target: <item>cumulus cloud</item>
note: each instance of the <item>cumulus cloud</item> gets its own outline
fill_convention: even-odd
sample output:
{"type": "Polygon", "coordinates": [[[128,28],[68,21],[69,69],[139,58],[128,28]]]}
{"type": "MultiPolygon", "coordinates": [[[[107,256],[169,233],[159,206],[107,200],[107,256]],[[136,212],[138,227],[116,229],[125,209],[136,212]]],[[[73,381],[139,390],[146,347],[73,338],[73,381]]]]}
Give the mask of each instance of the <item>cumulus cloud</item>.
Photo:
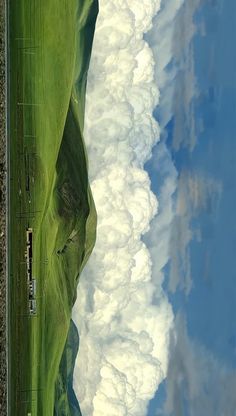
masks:
{"type": "MultiPolygon", "coordinates": [[[[154,19],[152,28],[146,37],[152,49],[156,64],[154,70],[154,77],[159,87],[160,96],[157,114],[163,139],[165,140],[165,128],[172,118],[173,119],[172,144],[173,151],[177,151],[182,147],[186,148],[191,152],[196,145],[198,132],[202,129],[201,119],[196,126],[196,114],[193,101],[199,96],[195,74],[194,54],[192,40],[197,31],[202,33],[202,26],[197,26],[194,20],[194,15],[202,0],[192,0],[188,1],[180,0],[166,0],[162,5],[161,10],[154,19]]],[[[170,257],[170,271],[168,285],[169,290],[173,293],[178,289],[183,290],[187,296],[193,287],[190,259],[190,244],[192,240],[199,241],[201,237],[200,229],[192,227],[192,220],[202,212],[209,212],[214,213],[218,204],[222,185],[213,179],[197,173],[183,171],[178,178],[171,160],[166,157],[164,163],[160,159],[160,153],[167,154],[166,144],[162,142],[162,151],[158,145],[155,150],[157,157],[153,159],[152,170],[156,165],[157,178],[160,178],[160,173],[165,168],[168,173],[159,195],[159,205],[164,207],[152,221],[151,230],[147,235],[145,239],[151,251],[153,263],[157,265],[156,272],[159,276],[159,281],[165,278],[163,271],[159,272],[159,260],[163,261],[164,257],[157,255],[164,247],[166,259],[170,257]],[[172,200],[176,198],[176,205],[172,200]]]]}
{"type": "MultiPolygon", "coordinates": [[[[164,236],[172,214],[168,198],[172,197],[175,178],[175,171],[166,180],[166,186],[161,195],[161,201],[169,204],[168,213],[160,212],[162,225],[157,223],[156,230],[162,232],[159,259],[155,264],[155,278],[152,278],[153,259],[142,237],[149,231],[151,220],[157,215],[158,203],[150,188],[150,179],[144,169],[145,162],[150,158],[153,146],[159,141],[160,129],[152,114],[159,101],[159,92],[154,77],[154,56],[144,37],[144,33],[151,29],[152,20],[160,8],[160,0],[119,0],[115,2],[101,0],[88,81],[85,126],[85,138],[89,158],[91,186],[98,214],[97,242],[93,253],[82,275],[78,289],[78,299],[73,312],[73,317],[79,329],[80,337],[80,349],[75,368],[74,384],[83,413],[89,416],[143,416],[146,412],[148,403],[167,374],[168,360],[169,335],[173,322],[173,311],[161,287],[163,279],[161,270],[168,260],[167,252],[168,238],[164,236]]],[[[166,157],[160,148],[160,160],[166,157]]]]}
{"type": "Polygon", "coordinates": [[[156,415],[167,416],[181,416],[185,415],[194,416],[236,416],[236,398],[235,394],[236,378],[236,373],[235,369],[229,368],[224,364],[201,344],[189,337],[187,326],[186,317],[179,313],[176,318],[175,325],[175,329],[172,334],[172,344],[166,389],[167,395],[163,409],[157,411],[156,415]]]}
{"type": "Polygon", "coordinates": [[[201,126],[200,120],[196,126],[196,116],[194,110],[194,100],[198,95],[198,91],[194,67],[194,57],[192,40],[195,33],[202,30],[201,26],[196,26],[194,19],[194,14],[202,0],[166,0],[163,4],[164,6],[154,20],[153,27],[148,34],[147,38],[152,48],[157,65],[155,67],[155,78],[160,90],[161,94],[160,106],[158,111],[161,128],[165,128],[169,121],[174,117],[174,123],[172,143],[174,151],[180,150],[180,147],[184,147],[192,151],[196,145],[197,139],[197,134],[201,126]]]}
{"type": "Polygon", "coordinates": [[[159,207],[158,211],[158,215],[153,218],[148,233],[143,237],[149,249],[152,260],[152,280],[156,288],[155,295],[158,298],[160,291],[160,287],[166,277],[163,271],[163,269],[170,259],[170,249],[172,234],[172,225],[174,221],[176,213],[175,200],[175,196],[178,184],[178,174],[166,145],[163,139],[156,147],[150,164],[152,171],[156,176],[156,180],[159,184],[158,203],[159,207]]]}

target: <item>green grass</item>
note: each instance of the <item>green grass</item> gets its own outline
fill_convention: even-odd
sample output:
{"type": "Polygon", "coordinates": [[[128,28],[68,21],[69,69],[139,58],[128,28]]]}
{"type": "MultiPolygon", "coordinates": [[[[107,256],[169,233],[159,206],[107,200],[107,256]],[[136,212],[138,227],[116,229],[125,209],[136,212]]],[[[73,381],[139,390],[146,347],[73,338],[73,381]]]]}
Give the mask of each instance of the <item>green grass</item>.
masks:
{"type": "MultiPolygon", "coordinates": [[[[10,188],[9,277],[9,338],[10,342],[9,359],[10,378],[9,393],[10,416],[28,415],[51,416],[55,413],[59,415],[75,415],[69,406],[67,390],[57,387],[68,385],[64,378],[65,374],[62,370],[68,345],[72,305],[76,298],[76,292],[79,276],[93,248],[96,235],[96,212],[88,182],[87,159],[82,133],[83,127],[86,80],[97,12],[97,2],[92,0],[20,0],[16,2],[11,0],[9,6],[9,34],[10,54],[9,97],[10,101],[9,138],[10,188]],[[33,227],[33,274],[37,281],[37,315],[31,318],[28,313],[26,268],[24,257],[26,241],[25,232],[27,226],[33,227]],[[30,193],[26,188],[28,172],[30,179],[30,193]],[[26,154],[30,162],[25,162],[26,154]]],[[[67,365],[73,369],[73,362],[67,365]]]]}

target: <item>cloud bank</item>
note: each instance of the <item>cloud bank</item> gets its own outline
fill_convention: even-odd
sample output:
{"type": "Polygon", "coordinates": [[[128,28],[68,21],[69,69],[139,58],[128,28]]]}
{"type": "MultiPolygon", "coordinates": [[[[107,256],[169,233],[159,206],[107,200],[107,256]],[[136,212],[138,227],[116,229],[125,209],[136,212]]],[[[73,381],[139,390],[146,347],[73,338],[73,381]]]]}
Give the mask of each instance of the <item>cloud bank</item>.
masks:
{"type": "MultiPolygon", "coordinates": [[[[167,176],[161,199],[169,204],[169,213],[160,212],[160,221],[156,226],[160,233],[160,251],[154,255],[158,260],[153,264],[150,253],[143,240],[143,235],[149,230],[151,220],[157,215],[158,203],[150,188],[150,179],[144,169],[144,164],[151,157],[152,147],[159,141],[160,129],[152,114],[159,101],[159,94],[154,77],[154,60],[152,51],[144,39],[144,33],[151,29],[152,20],[160,8],[160,0],[121,0],[117,1],[101,0],[88,81],[85,128],[85,138],[89,156],[91,185],[98,213],[97,243],[89,262],[81,278],[78,290],[78,299],[72,314],[80,332],[80,350],[76,364],[74,383],[83,414],[87,416],[143,416],[146,412],[148,403],[167,374],[168,362],[169,334],[173,324],[173,314],[172,309],[162,289],[163,276],[161,270],[168,260],[168,234],[164,236],[172,215],[172,207],[169,201],[174,191],[175,169],[172,177],[167,176]],[[156,275],[152,277],[152,268],[156,275]]],[[[168,159],[164,147],[158,158],[168,159]]]]}
{"type": "MultiPolygon", "coordinates": [[[[160,91],[160,98],[156,113],[159,121],[162,138],[161,147],[159,143],[155,148],[151,169],[156,172],[158,179],[166,171],[163,185],[159,195],[160,215],[156,216],[152,222],[150,231],[144,238],[151,250],[154,272],[160,274],[157,254],[160,250],[160,245],[165,248],[165,257],[170,259],[170,272],[168,278],[168,289],[174,294],[178,288],[183,290],[187,296],[193,287],[190,259],[190,244],[193,239],[200,240],[200,230],[192,230],[192,219],[197,217],[200,211],[205,211],[212,205],[219,194],[220,185],[211,179],[195,172],[185,171],[178,173],[174,167],[168,149],[165,144],[165,137],[168,133],[164,131],[170,120],[174,120],[171,133],[172,149],[175,153],[181,148],[185,148],[191,153],[197,142],[198,131],[202,128],[201,120],[196,121],[195,101],[199,95],[195,73],[194,53],[192,39],[197,32],[204,34],[202,26],[197,26],[194,20],[194,15],[202,0],[165,0],[160,11],[154,19],[152,29],[147,33],[146,37],[152,49],[156,64],[154,70],[154,77],[160,91]],[[166,155],[164,159],[160,160],[160,154],[166,155]],[[163,239],[170,244],[162,244],[163,239]],[[213,194],[212,201],[210,195],[211,190],[213,194]]],[[[166,276],[161,272],[163,281],[166,276]]]]}
{"type": "Polygon", "coordinates": [[[189,244],[196,235],[192,231],[190,225],[192,217],[191,210],[192,206],[182,215],[178,210],[179,202],[181,198],[181,192],[184,173],[179,175],[173,163],[172,157],[165,142],[167,134],[165,128],[170,121],[174,119],[172,135],[172,149],[177,152],[182,146],[192,152],[197,141],[197,133],[195,123],[194,100],[198,95],[197,85],[194,70],[194,56],[192,44],[193,37],[199,29],[194,22],[194,13],[202,0],[164,0],[160,12],[153,19],[153,26],[145,37],[151,47],[156,64],[154,68],[154,79],[160,90],[160,98],[156,113],[159,121],[162,141],[155,146],[151,163],[148,165],[162,183],[159,195],[159,214],[152,220],[150,231],[145,235],[144,240],[150,249],[153,265],[153,277],[158,276],[158,281],[163,282],[166,277],[159,264],[165,265],[170,260],[169,290],[174,293],[178,287],[184,290],[187,295],[192,287],[191,271],[189,253],[189,244]]]}
{"type": "MultiPolygon", "coordinates": [[[[81,278],[78,290],[78,299],[72,314],[80,332],[80,350],[76,364],[74,383],[83,414],[87,416],[142,416],[146,414],[148,403],[167,374],[169,355],[170,332],[174,319],[172,309],[162,288],[164,277],[163,268],[169,260],[169,244],[174,214],[173,196],[177,186],[177,173],[164,142],[158,145],[154,156],[157,172],[161,170],[163,182],[158,203],[150,188],[150,180],[143,166],[151,156],[153,146],[160,140],[160,132],[174,114],[173,100],[178,96],[174,87],[177,75],[181,65],[170,65],[174,55],[177,63],[180,52],[174,42],[175,30],[173,23],[181,7],[185,7],[184,31],[181,40],[187,51],[193,32],[193,26],[188,30],[192,7],[198,0],[185,4],[183,0],[166,0],[161,7],[160,0],[119,0],[115,2],[108,0],[101,0],[88,81],[85,127],[85,139],[89,157],[91,185],[98,213],[97,243],[89,262],[81,278]],[[161,104],[160,127],[153,117],[153,110],[161,104]],[[143,35],[149,31],[148,44],[143,35]],[[154,29],[150,32],[154,15],[154,29]]],[[[184,103],[188,107],[195,92],[192,55],[191,54],[189,77],[184,103]]],[[[189,147],[194,147],[194,132],[189,147]]],[[[181,142],[181,136],[179,131],[175,136],[181,142]]]]}

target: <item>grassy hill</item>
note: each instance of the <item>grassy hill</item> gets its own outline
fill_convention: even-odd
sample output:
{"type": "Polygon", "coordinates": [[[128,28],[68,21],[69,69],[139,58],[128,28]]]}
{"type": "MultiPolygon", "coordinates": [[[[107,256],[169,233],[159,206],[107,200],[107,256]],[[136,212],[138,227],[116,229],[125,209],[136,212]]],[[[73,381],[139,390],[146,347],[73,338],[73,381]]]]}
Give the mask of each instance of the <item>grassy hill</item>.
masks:
{"type": "Polygon", "coordinates": [[[66,388],[71,385],[74,357],[71,353],[71,341],[76,338],[74,328],[71,322],[71,313],[80,274],[94,246],[96,235],[96,212],[88,181],[87,157],[83,139],[83,125],[86,82],[98,6],[97,0],[21,0],[17,2],[10,0],[9,7],[9,101],[9,161],[10,169],[9,186],[10,190],[9,263],[9,370],[9,405],[10,415],[24,415],[31,412],[32,416],[77,415],[69,403],[66,388]],[[33,228],[33,274],[37,283],[37,312],[35,316],[29,314],[25,256],[27,227],[33,228]]]}

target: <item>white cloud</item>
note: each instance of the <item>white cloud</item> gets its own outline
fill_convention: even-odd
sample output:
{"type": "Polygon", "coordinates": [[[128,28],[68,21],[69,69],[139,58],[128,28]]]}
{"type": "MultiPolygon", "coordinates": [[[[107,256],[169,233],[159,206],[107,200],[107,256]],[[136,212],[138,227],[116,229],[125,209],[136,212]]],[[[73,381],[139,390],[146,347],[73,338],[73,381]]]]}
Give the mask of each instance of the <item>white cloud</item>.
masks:
{"type": "Polygon", "coordinates": [[[164,7],[154,20],[153,27],[147,37],[153,51],[155,60],[157,64],[155,67],[155,78],[161,92],[161,96],[159,112],[161,128],[165,128],[174,115],[175,119],[172,142],[174,150],[178,150],[181,147],[185,147],[192,151],[196,145],[197,139],[197,127],[195,124],[195,116],[193,102],[198,95],[197,82],[195,78],[194,63],[194,57],[192,41],[193,37],[196,32],[202,30],[194,23],[194,14],[202,0],[166,0],[163,3],[164,7]]]}
{"type": "MultiPolygon", "coordinates": [[[[85,136],[90,166],[90,180],[98,214],[97,242],[93,253],[81,278],[78,290],[78,299],[73,312],[73,317],[79,329],[80,337],[80,349],[75,369],[74,384],[83,414],[90,416],[118,416],[125,415],[142,416],[146,413],[147,405],[167,373],[168,361],[169,334],[173,321],[172,309],[161,287],[162,279],[161,269],[166,263],[168,238],[164,239],[159,261],[159,266],[155,265],[156,278],[152,279],[152,258],[142,238],[150,227],[150,222],[157,213],[158,203],[150,188],[150,180],[143,168],[145,162],[150,158],[153,146],[159,139],[159,126],[151,114],[159,101],[159,93],[154,78],[154,61],[152,52],[142,35],[151,28],[152,19],[160,7],[160,0],[119,0],[115,2],[101,0],[88,81],[85,128],[85,136]]],[[[168,186],[161,196],[167,201],[173,194],[170,177],[168,186]]],[[[169,219],[162,213],[161,221],[168,226],[169,219]]]]}
{"type": "MultiPolygon", "coordinates": [[[[161,134],[169,122],[174,117],[172,136],[172,147],[177,152],[181,146],[192,152],[197,142],[197,134],[196,117],[193,102],[198,95],[197,83],[195,78],[194,59],[192,40],[195,33],[202,30],[194,21],[194,14],[202,0],[192,0],[188,1],[180,0],[166,0],[159,14],[154,18],[153,27],[147,36],[153,52],[156,63],[154,72],[154,76],[160,90],[159,113],[161,134]]],[[[151,230],[145,239],[150,247],[154,265],[152,270],[159,269],[160,260],[166,263],[163,256],[165,251],[165,258],[171,257],[170,267],[169,290],[174,294],[178,288],[189,294],[193,286],[190,259],[190,244],[193,239],[197,241],[201,239],[200,229],[192,229],[191,221],[202,211],[214,210],[218,206],[221,185],[211,178],[183,171],[177,181],[177,173],[171,165],[172,161],[165,157],[165,164],[158,159],[152,164],[157,166],[157,174],[160,178],[160,170],[167,169],[169,173],[166,177],[159,196],[159,203],[166,208],[152,221],[151,230]],[[172,196],[176,193],[177,202],[175,207],[172,196]]],[[[162,272],[155,271],[154,275],[158,274],[160,282],[165,277],[162,272]]],[[[157,155],[161,150],[158,144],[156,151],[157,155]]],[[[166,145],[161,143],[164,150],[166,145]]]]}
{"type": "Polygon", "coordinates": [[[144,236],[144,240],[147,244],[151,253],[152,263],[152,279],[156,289],[155,296],[159,296],[160,287],[164,280],[165,276],[162,270],[163,268],[168,262],[170,258],[170,249],[172,233],[172,226],[176,213],[174,198],[177,189],[178,175],[173,163],[171,156],[163,140],[155,148],[151,163],[153,172],[157,175],[157,180],[161,181],[159,195],[158,194],[159,208],[158,215],[154,217],[151,223],[149,232],[144,236]]]}

